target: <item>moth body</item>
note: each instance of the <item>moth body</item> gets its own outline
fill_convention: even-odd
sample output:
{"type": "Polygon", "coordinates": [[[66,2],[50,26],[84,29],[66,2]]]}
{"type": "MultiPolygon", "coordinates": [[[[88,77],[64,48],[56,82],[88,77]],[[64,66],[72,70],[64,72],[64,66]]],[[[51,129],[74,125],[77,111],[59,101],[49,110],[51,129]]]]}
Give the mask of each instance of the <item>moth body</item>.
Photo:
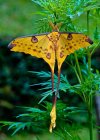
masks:
{"type": "Polygon", "coordinates": [[[53,48],[55,51],[56,51],[58,47],[57,43],[60,37],[60,33],[56,31],[57,32],[54,31],[52,32],[51,33],[47,35],[48,39],[52,42],[53,48]]]}

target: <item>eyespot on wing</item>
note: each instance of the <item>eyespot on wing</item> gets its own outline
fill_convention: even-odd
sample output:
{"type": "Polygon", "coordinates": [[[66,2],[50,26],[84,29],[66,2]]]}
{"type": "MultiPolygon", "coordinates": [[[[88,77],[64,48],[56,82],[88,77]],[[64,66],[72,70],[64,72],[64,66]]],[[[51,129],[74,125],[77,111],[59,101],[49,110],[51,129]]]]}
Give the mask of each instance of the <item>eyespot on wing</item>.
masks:
{"type": "Polygon", "coordinates": [[[38,41],[38,39],[34,36],[32,36],[31,41],[33,43],[37,43],[38,41]]]}
{"type": "Polygon", "coordinates": [[[11,49],[16,46],[16,44],[10,43],[8,46],[9,49],[11,49]]]}
{"type": "Polygon", "coordinates": [[[73,38],[72,34],[70,32],[67,37],[67,40],[72,40],[73,38]]]}
{"type": "Polygon", "coordinates": [[[93,42],[89,37],[88,37],[84,40],[87,42],[91,44],[92,46],[93,42]]]}

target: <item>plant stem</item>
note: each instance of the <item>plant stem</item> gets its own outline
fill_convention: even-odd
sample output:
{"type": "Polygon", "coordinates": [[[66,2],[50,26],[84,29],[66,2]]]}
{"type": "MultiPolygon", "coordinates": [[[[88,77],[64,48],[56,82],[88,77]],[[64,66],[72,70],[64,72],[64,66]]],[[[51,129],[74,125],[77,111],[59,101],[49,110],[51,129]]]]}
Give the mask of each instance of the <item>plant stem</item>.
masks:
{"type": "Polygon", "coordinates": [[[76,68],[73,67],[74,70],[77,78],[80,84],[81,84],[81,81],[76,69],[76,68]]]}
{"type": "Polygon", "coordinates": [[[82,76],[81,71],[78,60],[76,52],[75,51],[74,55],[77,67],[79,75],[79,76],[82,82],[82,76]]]}
{"type": "MultiPolygon", "coordinates": [[[[87,49],[88,61],[88,73],[92,72],[91,71],[91,54],[89,50],[90,49],[87,49]]],[[[89,15],[90,11],[88,9],[87,14],[87,33],[89,36],[89,15]]]]}
{"type": "MultiPolygon", "coordinates": [[[[89,96],[88,106],[88,110],[89,122],[89,128],[90,136],[90,140],[93,140],[93,121],[92,108],[92,94],[91,93],[87,96],[89,96]]],[[[87,49],[88,61],[88,74],[92,73],[91,72],[91,51],[90,53],[89,49],[87,49]]],[[[90,32],[89,27],[89,15],[90,11],[88,9],[87,14],[87,33],[89,36],[89,30],[90,32]]]]}
{"type": "Polygon", "coordinates": [[[87,14],[87,33],[89,36],[89,15],[90,11],[88,9],[87,14]]]}
{"type": "Polygon", "coordinates": [[[88,60],[88,73],[92,72],[91,71],[91,54],[89,50],[87,50],[88,60]]]}
{"type": "Polygon", "coordinates": [[[89,128],[90,136],[90,140],[93,140],[93,121],[92,108],[92,95],[90,95],[90,101],[88,113],[89,119],[89,128]]]}

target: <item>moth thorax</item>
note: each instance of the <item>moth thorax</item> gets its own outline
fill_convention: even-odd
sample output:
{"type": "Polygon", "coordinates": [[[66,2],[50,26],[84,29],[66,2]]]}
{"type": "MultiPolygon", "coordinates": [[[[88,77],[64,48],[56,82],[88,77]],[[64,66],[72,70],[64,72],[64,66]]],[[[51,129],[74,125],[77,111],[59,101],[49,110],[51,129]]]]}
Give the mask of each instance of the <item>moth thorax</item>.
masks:
{"type": "Polygon", "coordinates": [[[59,41],[59,33],[57,32],[53,32],[49,34],[48,33],[48,37],[50,41],[54,44],[57,43],[58,39],[59,41]]]}

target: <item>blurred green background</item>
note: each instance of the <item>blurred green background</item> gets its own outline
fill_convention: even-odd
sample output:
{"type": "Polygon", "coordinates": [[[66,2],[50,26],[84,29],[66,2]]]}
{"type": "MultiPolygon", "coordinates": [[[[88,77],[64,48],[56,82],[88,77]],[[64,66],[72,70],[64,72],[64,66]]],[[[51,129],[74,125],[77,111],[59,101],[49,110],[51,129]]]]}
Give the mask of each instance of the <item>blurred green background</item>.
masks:
{"type": "MultiPolygon", "coordinates": [[[[41,11],[42,9],[30,0],[16,0],[18,1],[10,0],[0,0],[0,120],[9,121],[16,121],[15,116],[18,115],[18,109],[16,109],[16,106],[30,106],[32,107],[37,106],[38,103],[41,98],[40,93],[40,91],[36,91],[41,87],[35,86],[37,87],[31,87],[30,85],[34,83],[35,84],[39,83],[40,79],[35,75],[31,75],[28,71],[43,71],[47,72],[50,71],[49,67],[42,59],[38,59],[34,57],[20,53],[15,53],[10,51],[7,47],[10,41],[15,38],[19,36],[28,35],[36,33],[38,33],[37,30],[36,22],[40,17],[39,15],[33,14],[37,11],[41,11]]],[[[0,138],[0,140],[4,140],[17,139],[21,140],[23,138],[35,140],[40,138],[35,138],[35,134],[33,132],[29,131],[30,135],[25,132],[22,138],[20,135],[11,137],[10,138],[5,134],[11,134],[11,132],[6,130],[7,129],[1,129],[0,138]]],[[[69,103],[73,106],[83,106],[79,97],[72,95],[68,95],[62,94],[61,99],[65,101],[65,104],[69,104],[69,103]]],[[[97,67],[100,71],[100,49],[98,49],[98,51],[93,55],[92,66],[96,69],[97,67]]],[[[71,72],[67,65],[64,63],[62,70],[62,73],[67,73],[71,82],[74,83],[73,79],[74,81],[73,75],[69,72],[71,72]]],[[[53,135],[48,134],[47,130],[46,129],[46,134],[41,135],[41,140],[44,139],[48,140],[53,139],[59,138],[59,136],[56,137],[54,133],[53,135]]],[[[81,137],[88,140],[89,139],[87,135],[87,127],[83,122],[84,128],[83,126],[83,131],[81,131],[81,137]]],[[[96,29],[95,26],[95,21],[94,19],[94,23],[92,19],[92,22],[90,26],[92,30],[91,29],[90,33],[93,38],[92,32],[94,33],[96,29]]],[[[84,26],[84,28],[86,28],[85,19],[85,15],[80,16],[82,23],[80,24],[80,28],[84,26]]],[[[72,21],[78,26],[79,26],[79,22],[77,21],[72,21]]],[[[95,138],[96,136],[96,130],[94,130],[95,138]]],[[[100,23],[96,24],[99,28],[100,23]]],[[[83,119],[84,121],[84,117],[83,115],[83,119]]],[[[50,99],[46,99],[49,100],[50,102],[50,99]]]]}

